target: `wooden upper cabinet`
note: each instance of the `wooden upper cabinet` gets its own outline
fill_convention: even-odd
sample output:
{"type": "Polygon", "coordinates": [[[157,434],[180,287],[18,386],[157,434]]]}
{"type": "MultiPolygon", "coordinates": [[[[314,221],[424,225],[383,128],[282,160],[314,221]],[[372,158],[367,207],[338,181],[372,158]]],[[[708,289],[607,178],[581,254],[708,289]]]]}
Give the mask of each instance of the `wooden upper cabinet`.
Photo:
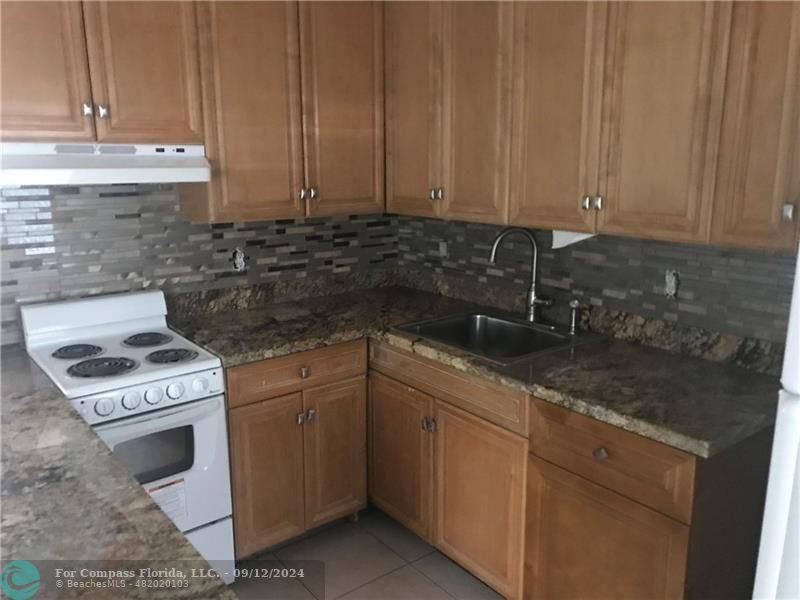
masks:
{"type": "Polygon", "coordinates": [[[800,203],[800,2],[736,2],[733,8],[733,24],[712,231],[712,242],[753,247],[792,249],[795,243],[800,203]],[[792,206],[793,218],[783,218],[784,206],[792,206]]]}
{"type": "Polygon", "coordinates": [[[319,215],[382,212],[384,208],[383,93],[383,11],[381,2],[301,2],[300,7],[301,60],[306,177],[308,192],[308,214],[319,215]]]}
{"type": "Polygon", "coordinates": [[[604,46],[606,36],[607,4],[603,2],[526,2],[517,4],[516,35],[521,47],[518,53],[515,82],[515,124],[513,132],[512,169],[509,223],[522,226],[594,231],[596,211],[583,208],[582,197],[595,194],[597,187],[604,46]]]}
{"type": "Polygon", "coordinates": [[[706,241],[709,231],[722,107],[722,97],[730,29],[730,3],[712,2],[626,2],[609,4],[609,34],[604,114],[603,121],[607,126],[604,137],[608,150],[600,159],[600,193],[604,204],[598,214],[599,232],[684,241],[706,241]]]}
{"type": "Polygon", "coordinates": [[[303,427],[296,417],[303,412],[301,393],[293,394],[230,410],[229,415],[234,520],[236,556],[240,558],[294,536],[301,534],[304,530],[303,427]]]}
{"type": "Polygon", "coordinates": [[[160,2],[112,1],[83,3],[93,97],[96,105],[97,140],[103,142],[172,143],[203,143],[196,14],[194,2],[160,2]],[[98,107],[104,107],[108,112],[103,115],[98,107]]]}
{"type": "Polygon", "coordinates": [[[439,214],[447,218],[479,222],[505,223],[508,217],[509,173],[512,102],[513,22],[513,2],[444,2],[443,13],[443,82],[444,192],[439,214]]]}
{"type": "Polygon", "coordinates": [[[206,154],[212,164],[213,174],[211,183],[182,186],[182,210],[190,219],[203,222],[252,220],[299,217],[305,215],[305,202],[299,198],[303,183],[298,22],[297,4],[293,2],[204,2],[198,4],[198,13],[206,154]]]}
{"type": "Polygon", "coordinates": [[[369,447],[370,451],[369,472],[370,501],[423,539],[430,540],[433,484],[433,435],[422,428],[423,419],[433,417],[433,397],[373,371],[370,375],[369,434],[369,447]]]}
{"type": "Polygon", "coordinates": [[[435,414],[436,431],[435,464],[436,499],[434,544],[440,549],[509,599],[521,598],[522,583],[526,462],[528,445],[526,439],[437,400],[435,414]]]}
{"type": "Polygon", "coordinates": [[[92,113],[92,100],[80,2],[54,2],[4,1],[0,9],[0,113],[0,134],[3,138],[21,140],[92,140],[95,134],[92,113]],[[88,106],[89,114],[84,115],[84,105],[88,106]]]}
{"type": "Polygon", "coordinates": [[[393,1],[385,4],[386,18],[386,157],[387,211],[394,213],[437,216],[436,189],[445,185],[441,179],[442,142],[441,135],[441,4],[434,2],[409,2],[393,1]]]}
{"type": "Polygon", "coordinates": [[[599,600],[613,600],[621,598],[674,599],[683,598],[689,527],[531,455],[528,467],[525,566],[525,599],[571,600],[577,598],[591,598],[599,600]]]}
{"type": "Polygon", "coordinates": [[[304,429],[305,481],[305,527],[309,529],[336,518],[356,512],[366,506],[367,449],[366,444],[366,377],[353,379],[303,391],[303,404],[306,417],[304,429]]]}

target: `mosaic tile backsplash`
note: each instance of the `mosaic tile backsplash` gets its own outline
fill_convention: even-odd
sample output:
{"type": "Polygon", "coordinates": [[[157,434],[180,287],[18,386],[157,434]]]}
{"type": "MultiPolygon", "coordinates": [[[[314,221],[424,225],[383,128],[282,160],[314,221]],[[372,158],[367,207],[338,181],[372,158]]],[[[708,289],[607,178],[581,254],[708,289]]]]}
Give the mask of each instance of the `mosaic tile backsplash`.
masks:
{"type": "Polygon", "coordinates": [[[352,273],[367,274],[383,270],[396,262],[396,227],[392,218],[382,215],[286,220],[240,224],[197,225],[186,222],[178,212],[178,195],[174,186],[142,185],[2,189],[0,193],[2,220],[1,296],[0,311],[2,343],[11,343],[20,339],[18,304],[107,293],[157,288],[174,293],[317,278],[326,283],[344,282],[365,286],[365,277],[352,277],[352,273]],[[234,271],[230,253],[238,246],[249,256],[245,274],[234,271]]]}
{"type": "MultiPolygon", "coordinates": [[[[617,311],[690,328],[698,328],[783,344],[785,336],[792,289],[795,257],[790,254],[660,242],[618,237],[598,236],[558,250],[552,250],[552,234],[547,231],[534,231],[539,247],[539,293],[556,300],[555,308],[542,311],[547,316],[566,323],[569,299],[576,298],[606,320],[618,318],[617,311]],[[678,271],[679,283],[677,298],[665,298],[665,273],[667,269],[678,271]]],[[[408,282],[417,279],[423,288],[515,310],[522,310],[530,276],[531,245],[521,236],[509,236],[498,251],[496,265],[489,264],[488,258],[494,237],[502,228],[498,226],[400,216],[398,220],[398,262],[408,282]]]]}
{"type": "MultiPolygon", "coordinates": [[[[525,239],[510,237],[499,251],[497,265],[488,264],[489,249],[499,226],[389,215],[297,219],[241,224],[195,225],[181,219],[175,186],[119,185],[72,188],[29,188],[0,190],[0,212],[2,216],[2,255],[0,259],[0,312],[2,343],[20,340],[17,304],[158,287],[172,294],[203,291],[209,306],[243,307],[252,301],[264,301],[399,283],[495,306],[521,310],[529,279],[530,249],[525,239]],[[249,256],[247,272],[235,273],[230,254],[238,246],[249,256]],[[234,288],[242,293],[220,293],[234,288]]],[[[590,326],[628,335],[632,329],[646,330],[654,322],[660,330],[685,328],[682,339],[696,337],[696,328],[781,344],[785,335],[795,258],[789,254],[697,246],[601,236],[553,251],[549,231],[535,231],[540,247],[540,292],[557,300],[554,309],[546,309],[544,315],[565,322],[568,300],[574,297],[594,308],[584,321],[590,326]],[[680,286],[676,300],[664,296],[665,269],[678,270],[680,286]]]]}

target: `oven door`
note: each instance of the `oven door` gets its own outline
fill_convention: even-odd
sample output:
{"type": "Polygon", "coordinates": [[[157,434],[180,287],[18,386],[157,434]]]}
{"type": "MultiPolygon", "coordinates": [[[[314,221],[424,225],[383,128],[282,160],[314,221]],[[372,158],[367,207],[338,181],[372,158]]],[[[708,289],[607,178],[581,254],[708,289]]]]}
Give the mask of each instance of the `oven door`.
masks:
{"type": "Polygon", "coordinates": [[[224,396],[216,396],[211,398],[94,427],[97,433],[178,527],[184,532],[231,515],[231,501],[224,396]]]}

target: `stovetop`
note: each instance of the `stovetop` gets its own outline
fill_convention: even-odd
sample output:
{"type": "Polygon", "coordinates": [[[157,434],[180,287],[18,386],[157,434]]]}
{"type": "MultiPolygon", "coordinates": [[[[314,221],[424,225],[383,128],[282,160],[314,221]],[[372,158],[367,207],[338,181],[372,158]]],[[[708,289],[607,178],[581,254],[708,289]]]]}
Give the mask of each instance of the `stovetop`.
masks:
{"type": "Polygon", "coordinates": [[[33,358],[58,386],[67,397],[74,398],[123,387],[160,380],[208,369],[218,368],[221,364],[220,359],[164,326],[141,331],[123,331],[103,336],[94,331],[88,339],[81,339],[79,331],[74,339],[48,343],[27,349],[33,358]]]}

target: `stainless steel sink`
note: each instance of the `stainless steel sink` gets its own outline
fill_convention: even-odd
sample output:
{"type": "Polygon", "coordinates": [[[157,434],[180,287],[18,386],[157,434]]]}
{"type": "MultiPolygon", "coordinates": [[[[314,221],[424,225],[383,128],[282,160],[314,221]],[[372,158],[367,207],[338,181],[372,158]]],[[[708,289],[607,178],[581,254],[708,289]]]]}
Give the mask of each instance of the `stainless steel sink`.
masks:
{"type": "Polygon", "coordinates": [[[531,324],[478,313],[471,313],[444,317],[405,325],[398,328],[402,331],[415,334],[423,338],[451,346],[500,364],[508,364],[539,353],[569,347],[573,342],[573,337],[558,332],[549,326],[538,324],[531,324]]]}

